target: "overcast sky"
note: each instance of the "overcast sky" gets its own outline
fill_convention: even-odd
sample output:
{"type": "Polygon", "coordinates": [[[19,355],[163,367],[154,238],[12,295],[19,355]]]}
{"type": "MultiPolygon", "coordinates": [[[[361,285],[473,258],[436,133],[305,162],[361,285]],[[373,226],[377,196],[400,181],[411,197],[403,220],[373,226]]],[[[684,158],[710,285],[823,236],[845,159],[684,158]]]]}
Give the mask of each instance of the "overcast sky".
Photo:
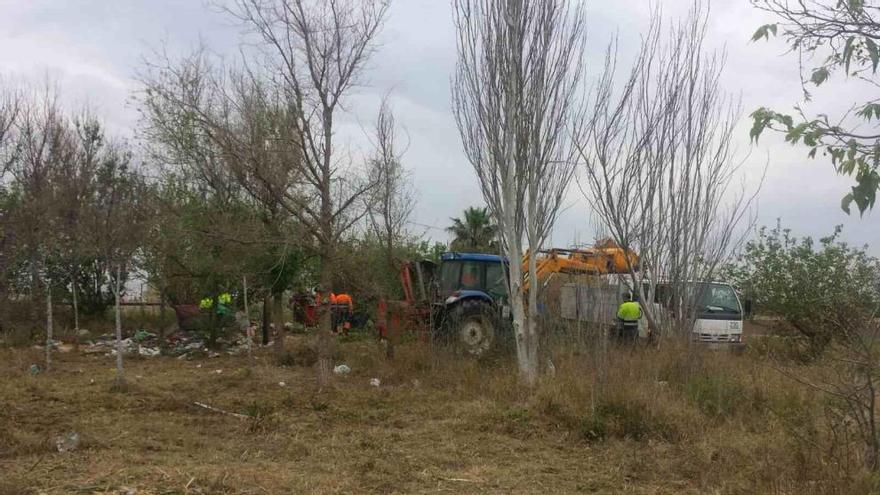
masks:
{"type": "MultiPolygon", "coordinates": [[[[0,75],[28,81],[54,80],[70,108],[88,105],[104,118],[114,132],[130,136],[137,125],[137,110],[130,97],[139,89],[135,77],[144,57],[164,43],[171,53],[186,54],[201,42],[219,55],[235,58],[242,35],[240,27],[199,0],[0,0],[0,75]]],[[[464,156],[450,108],[449,80],[455,63],[454,31],[449,0],[397,0],[392,3],[388,21],[380,37],[381,47],[370,63],[367,83],[350,98],[340,134],[355,157],[369,150],[362,130],[374,119],[382,96],[390,91],[396,118],[410,139],[405,164],[412,170],[418,199],[412,230],[442,241],[448,239],[442,228],[466,206],[483,204],[473,171],[464,156]]],[[[800,235],[822,236],[843,223],[845,239],[857,244],[869,243],[873,253],[880,253],[880,213],[846,216],[839,208],[840,199],[851,187],[851,178],[836,177],[828,161],[807,159],[805,149],[792,147],[769,134],[756,146],[749,144],[747,114],[761,105],[787,111],[800,99],[800,88],[796,57],[785,56],[781,42],[749,44],[750,36],[758,26],[771,21],[750,7],[748,0],[714,0],[710,36],[712,47],[727,50],[728,60],[723,81],[727,91],[742,98],[743,114],[737,145],[746,159],[744,181],[754,185],[765,165],[769,165],[757,208],[760,224],[775,225],[777,219],[800,235]]],[[[631,54],[648,22],[648,0],[588,1],[590,47],[587,78],[593,78],[601,63],[601,54],[611,35],[618,32],[623,58],[631,54]]],[[[560,247],[593,240],[594,226],[589,207],[575,187],[552,236],[552,244],[560,247]]],[[[862,89],[846,84],[831,84],[816,93],[810,109],[829,111],[847,107],[862,89]]],[[[667,0],[663,4],[666,15],[672,19],[687,10],[688,0],[667,0]]]]}

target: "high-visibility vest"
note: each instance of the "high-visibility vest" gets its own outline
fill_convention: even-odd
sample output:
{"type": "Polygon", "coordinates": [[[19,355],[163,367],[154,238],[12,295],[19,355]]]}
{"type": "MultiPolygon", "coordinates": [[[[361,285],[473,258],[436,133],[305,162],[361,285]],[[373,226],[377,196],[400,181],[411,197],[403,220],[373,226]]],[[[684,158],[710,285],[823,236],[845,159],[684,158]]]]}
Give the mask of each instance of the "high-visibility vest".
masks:
{"type": "Polygon", "coordinates": [[[630,301],[626,301],[619,306],[618,314],[617,315],[619,319],[626,321],[635,321],[640,319],[642,315],[640,306],[638,302],[630,301]]]}
{"type": "Polygon", "coordinates": [[[350,311],[353,311],[353,301],[350,295],[345,293],[337,294],[331,294],[330,299],[331,304],[340,305],[347,305],[350,311]]]}

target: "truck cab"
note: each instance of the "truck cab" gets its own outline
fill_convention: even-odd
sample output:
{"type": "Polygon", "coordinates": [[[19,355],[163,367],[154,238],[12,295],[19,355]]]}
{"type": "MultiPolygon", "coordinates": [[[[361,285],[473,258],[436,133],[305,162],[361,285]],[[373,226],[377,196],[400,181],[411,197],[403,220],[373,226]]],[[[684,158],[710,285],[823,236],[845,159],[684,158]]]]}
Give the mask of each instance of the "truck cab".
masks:
{"type": "MultiPolygon", "coordinates": [[[[692,338],[697,341],[708,343],[742,343],[743,320],[744,312],[740,300],[733,286],[725,282],[714,281],[712,282],[689,282],[686,289],[693,292],[688,295],[687,299],[693,302],[693,313],[694,323],[692,331],[692,338]]],[[[669,288],[668,284],[658,283],[654,303],[669,311],[674,310],[667,295],[669,288]]]]}
{"type": "Polygon", "coordinates": [[[738,343],[742,342],[743,320],[744,312],[737,293],[730,284],[718,282],[697,283],[698,289],[696,316],[693,332],[694,339],[703,342],[713,342],[738,343]]]}

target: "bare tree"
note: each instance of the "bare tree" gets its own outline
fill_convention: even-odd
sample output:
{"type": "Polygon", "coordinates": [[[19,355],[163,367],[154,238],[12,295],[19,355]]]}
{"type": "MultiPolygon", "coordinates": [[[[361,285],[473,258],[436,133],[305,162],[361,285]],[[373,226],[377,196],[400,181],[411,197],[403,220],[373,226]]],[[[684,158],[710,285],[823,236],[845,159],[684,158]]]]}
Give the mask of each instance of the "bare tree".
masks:
{"type": "MultiPolygon", "coordinates": [[[[321,267],[320,280],[325,293],[331,293],[336,246],[342,236],[362,218],[363,212],[354,212],[362,195],[372,187],[372,183],[361,184],[356,181],[352,163],[335,146],[335,121],[343,99],[360,80],[366,63],[375,48],[375,38],[385,18],[388,6],[388,0],[236,0],[228,11],[253,30],[262,42],[267,61],[290,106],[296,130],[295,140],[300,150],[299,171],[302,175],[301,194],[285,195],[282,204],[315,238],[321,267]]],[[[330,383],[332,360],[332,346],[329,311],[323,311],[318,338],[319,357],[317,369],[318,383],[322,387],[330,383]]]]}
{"type": "Polygon", "coordinates": [[[639,267],[630,266],[629,283],[639,296],[651,329],[658,330],[672,326],[689,333],[695,317],[693,304],[698,294],[688,288],[691,282],[710,280],[717,267],[742,240],[745,230],[741,228],[754,196],[730,188],[742,164],[732,145],[740,106],[723,92],[719,80],[724,64],[724,56],[704,49],[709,9],[697,0],[685,20],[673,26],[664,42],[659,9],[654,11],[649,32],[645,36],[635,62],[619,87],[616,80],[617,59],[613,43],[608,49],[605,65],[590,111],[586,114],[578,150],[584,165],[583,191],[617,244],[640,253],[639,267]],[[669,313],[653,305],[658,281],[672,288],[665,302],[675,307],[669,313]]]}
{"type": "MultiPolygon", "coordinates": [[[[537,283],[529,293],[528,313],[524,306],[522,267],[524,240],[530,252],[538,251],[552,228],[574,169],[569,137],[582,66],[584,43],[584,11],[567,0],[455,0],[453,4],[457,30],[458,66],[452,83],[453,109],[467,155],[477,174],[485,201],[498,222],[503,249],[509,260],[509,292],[520,374],[525,383],[533,385],[538,375],[537,283]]],[[[531,255],[528,272],[533,281],[536,275],[535,257],[531,255]]]]}
{"type": "Polygon", "coordinates": [[[370,228],[385,248],[390,269],[394,271],[394,244],[400,241],[405,233],[405,228],[415,206],[415,200],[409,176],[401,161],[403,152],[397,147],[394,115],[386,98],[383,102],[375,124],[375,153],[370,161],[369,175],[377,181],[377,185],[365,198],[370,228]]]}
{"type": "Polygon", "coordinates": [[[109,266],[107,281],[114,296],[117,374],[113,385],[115,389],[123,389],[126,383],[124,375],[121,300],[125,288],[124,284],[128,274],[134,270],[133,260],[137,251],[141,247],[144,233],[144,213],[143,202],[148,195],[141,177],[132,167],[130,153],[121,143],[110,143],[100,154],[96,180],[95,192],[89,216],[88,231],[95,243],[96,249],[106,260],[109,266]]]}
{"type": "Polygon", "coordinates": [[[20,92],[10,87],[7,87],[0,79],[0,178],[6,173],[14,157],[14,147],[8,146],[14,138],[12,136],[15,129],[15,123],[20,114],[22,107],[22,98],[20,92]]]}
{"type": "MultiPolygon", "coordinates": [[[[214,173],[219,183],[235,184],[251,196],[277,209],[273,213],[289,215],[305,230],[321,264],[320,280],[325,293],[331,292],[336,246],[342,236],[363,218],[362,198],[376,183],[362,178],[351,159],[339,151],[335,142],[336,120],[345,96],[359,82],[366,62],[374,49],[374,39],[384,19],[388,5],[386,0],[237,0],[223,10],[240,21],[256,35],[265,64],[259,71],[249,66],[217,78],[198,61],[169,76],[183,80],[184,96],[161,90],[167,81],[160,78],[146,79],[147,100],[159,93],[160,109],[178,108],[168,115],[184,117],[183,122],[194,122],[196,139],[220,158],[214,173]],[[253,119],[255,109],[261,118],[253,119]]],[[[323,310],[319,335],[318,383],[322,387],[329,383],[332,349],[329,312],[323,310]]]]}
{"type": "MultiPolygon", "coordinates": [[[[250,70],[229,70],[211,65],[204,51],[199,51],[189,57],[174,62],[166,56],[141,77],[145,88],[142,104],[145,120],[143,128],[160,159],[179,168],[195,182],[205,186],[219,202],[248,201],[261,210],[260,218],[266,229],[278,235],[268,240],[271,248],[275,248],[281,236],[281,225],[292,217],[285,205],[292,198],[307,194],[301,191],[300,156],[297,127],[286,96],[273,84],[250,70]]],[[[283,351],[283,280],[273,279],[268,285],[267,299],[274,296],[275,351],[280,355],[283,351]]],[[[299,240],[287,239],[291,244],[299,240]]]]}
{"type": "Polygon", "coordinates": [[[56,207],[59,225],[57,250],[60,257],[59,267],[69,281],[74,319],[74,337],[76,340],[79,329],[79,287],[82,261],[94,253],[94,240],[84,235],[83,218],[86,214],[93,198],[97,170],[106,142],[103,126],[97,117],[86,111],[72,119],[71,130],[75,149],[71,161],[58,169],[56,180],[58,189],[56,207]]]}
{"type": "Polygon", "coordinates": [[[55,251],[58,239],[56,202],[59,170],[71,162],[75,151],[72,134],[57,99],[57,95],[48,85],[41,93],[31,96],[21,107],[12,132],[15,136],[15,157],[7,164],[13,181],[22,194],[22,206],[19,212],[20,221],[26,222],[26,228],[19,229],[19,240],[28,260],[31,290],[35,297],[39,290],[44,290],[46,305],[46,368],[51,370],[51,353],[54,335],[54,324],[52,294],[53,282],[49,269],[49,262],[55,251]]]}

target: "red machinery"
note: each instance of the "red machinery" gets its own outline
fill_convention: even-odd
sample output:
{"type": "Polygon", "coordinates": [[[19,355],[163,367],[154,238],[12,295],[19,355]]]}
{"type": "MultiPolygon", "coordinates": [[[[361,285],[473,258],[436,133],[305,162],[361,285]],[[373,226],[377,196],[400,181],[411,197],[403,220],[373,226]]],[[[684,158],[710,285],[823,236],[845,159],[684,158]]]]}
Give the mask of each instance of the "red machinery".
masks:
{"type": "Polygon", "coordinates": [[[437,266],[433,262],[425,260],[417,262],[405,262],[401,265],[399,276],[404,295],[404,300],[388,301],[380,299],[377,309],[377,327],[380,337],[386,339],[397,339],[406,330],[417,330],[426,338],[429,327],[432,312],[431,303],[431,281],[437,266]]]}

